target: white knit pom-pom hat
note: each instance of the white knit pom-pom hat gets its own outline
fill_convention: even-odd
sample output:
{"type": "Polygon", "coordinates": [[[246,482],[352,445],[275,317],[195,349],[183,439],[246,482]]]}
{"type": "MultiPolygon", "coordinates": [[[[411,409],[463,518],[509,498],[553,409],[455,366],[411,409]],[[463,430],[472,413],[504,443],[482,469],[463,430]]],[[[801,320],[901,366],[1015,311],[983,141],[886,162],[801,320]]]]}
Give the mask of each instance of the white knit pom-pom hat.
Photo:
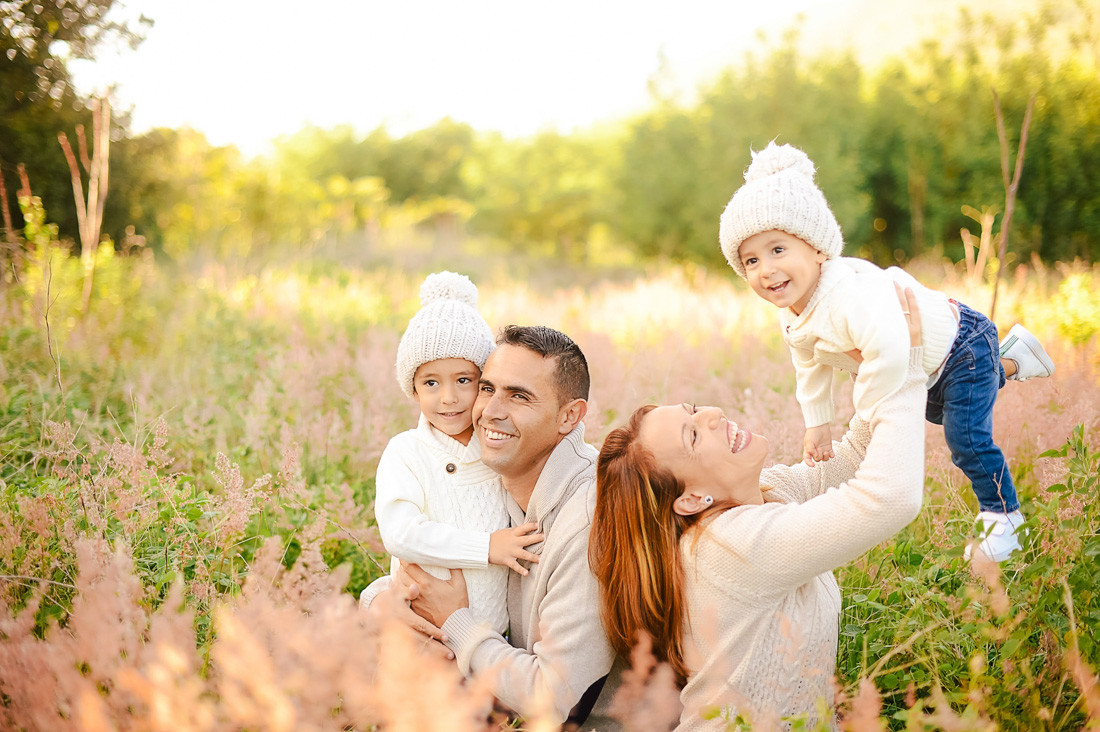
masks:
{"type": "Polygon", "coordinates": [[[477,287],[465,275],[444,271],[428,275],[420,289],[421,309],[412,317],[400,341],[395,366],[397,381],[406,395],[412,397],[415,372],[422,364],[445,358],[460,358],[470,361],[481,369],[496,346],[489,326],[476,309],[478,297],[477,287]]]}
{"type": "Polygon", "coordinates": [[[744,175],[745,183],[731,198],[720,218],[719,238],[722,251],[730,265],[743,279],[747,275],[738,253],[741,244],[755,234],[772,230],[780,230],[797,237],[824,254],[830,259],[840,256],[843,249],[843,240],[840,228],[820,189],[814,183],[815,167],[804,152],[790,145],[776,145],[773,141],[761,152],[752,152],[752,161],[744,175]]]}

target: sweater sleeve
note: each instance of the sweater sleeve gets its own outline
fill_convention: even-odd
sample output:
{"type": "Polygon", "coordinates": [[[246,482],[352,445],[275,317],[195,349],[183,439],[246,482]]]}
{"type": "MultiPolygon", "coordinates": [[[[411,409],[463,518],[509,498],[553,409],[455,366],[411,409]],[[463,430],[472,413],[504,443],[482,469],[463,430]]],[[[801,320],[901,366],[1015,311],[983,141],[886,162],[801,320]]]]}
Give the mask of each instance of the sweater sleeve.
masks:
{"type": "Polygon", "coordinates": [[[832,397],[832,389],[833,371],[832,367],[815,362],[813,351],[791,345],[791,355],[796,374],[796,396],[802,411],[807,429],[829,423],[834,415],[834,407],[832,397]]]}
{"type": "Polygon", "coordinates": [[[834,457],[827,461],[818,461],[812,467],[800,462],[790,466],[781,465],[767,469],[761,477],[762,485],[768,488],[764,498],[769,502],[790,503],[802,503],[854,477],[865,456],[871,435],[871,425],[856,415],[840,442],[833,441],[834,457]],[[769,479],[775,479],[773,485],[769,479]]]}
{"type": "MultiPolygon", "coordinates": [[[[870,436],[865,455],[854,475],[837,487],[825,490],[802,504],[767,503],[762,506],[741,506],[725,512],[706,529],[713,539],[700,548],[697,560],[724,581],[766,596],[784,593],[852,560],[906,526],[918,514],[922,500],[924,477],[924,429],[925,377],[921,366],[922,348],[910,350],[907,376],[901,388],[875,406],[870,419],[870,436]]],[[[824,469],[833,461],[828,461],[818,470],[804,471],[796,466],[778,477],[795,482],[800,478],[807,493],[828,482],[824,469]]],[[[843,451],[847,461],[858,454],[858,435],[852,435],[843,451]]]]}
{"type": "Polygon", "coordinates": [[[385,575],[376,579],[361,592],[358,603],[360,610],[364,611],[368,609],[376,597],[390,588],[392,580],[391,575],[385,575]]]}
{"type": "Polygon", "coordinates": [[[444,623],[443,630],[449,637],[448,645],[455,653],[459,667],[464,674],[494,672],[493,692],[503,703],[527,717],[545,714],[545,709],[538,705],[550,703],[557,723],[563,722],[590,686],[610,672],[614,657],[600,620],[598,586],[588,564],[588,524],[573,536],[556,537],[554,542],[563,541],[564,552],[547,584],[547,592],[537,608],[540,634],[531,651],[513,647],[500,635],[492,632],[466,608],[456,612],[444,623]]]}
{"type": "Polygon", "coordinates": [[[842,321],[835,324],[838,331],[845,334],[862,356],[853,389],[853,401],[857,414],[867,420],[875,404],[896,390],[906,377],[910,347],[909,338],[892,280],[885,277],[861,278],[866,285],[862,290],[860,298],[844,298],[845,303],[834,311],[834,316],[842,321]]]}
{"type": "Polygon", "coordinates": [[[376,475],[375,515],[381,537],[387,551],[403,561],[456,569],[481,568],[487,567],[490,536],[488,532],[464,530],[451,525],[430,520],[426,513],[427,496],[422,481],[430,478],[418,474],[414,453],[417,445],[413,439],[403,439],[401,435],[390,442],[380,459],[376,475]]]}

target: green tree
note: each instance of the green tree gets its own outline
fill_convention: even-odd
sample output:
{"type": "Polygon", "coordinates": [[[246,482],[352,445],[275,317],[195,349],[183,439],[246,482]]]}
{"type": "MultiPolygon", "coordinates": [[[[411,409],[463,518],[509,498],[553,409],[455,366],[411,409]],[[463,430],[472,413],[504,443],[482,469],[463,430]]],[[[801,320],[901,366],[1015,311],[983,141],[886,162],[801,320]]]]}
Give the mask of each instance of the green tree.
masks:
{"type": "Polygon", "coordinates": [[[515,246],[543,245],[558,256],[575,261],[584,261],[593,227],[607,220],[609,157],[615,142],[597,133],[563,135],[549,130],[528,139],[508,141],[496,133],[482,137],[463,170],[464,183],[470,191],[476,212],[471,223],[476,229],[503,239],[515,246]]]}
{"type": "MultiPolygon", "coordinates": [[[[59,225],[63,236],[75,237],[77,232],[75,205],[69,181],[69,173],[56,134],[88,120],[81,100],[73,88],[67,64],[69,59],[92,59],[97,49],[105,44],[127,43],[134,47],[141,39],[140,32],[152,23],[141,17],[136,28],[109,19],[116,0],[0,0],[0,158],[7,191],[18,189],[15,167],[19,162],[26,165],[35,194],[39,195],[59,225]]],[[[8,202],[15,216],[19,216],[12,202],[8,202]]]]}

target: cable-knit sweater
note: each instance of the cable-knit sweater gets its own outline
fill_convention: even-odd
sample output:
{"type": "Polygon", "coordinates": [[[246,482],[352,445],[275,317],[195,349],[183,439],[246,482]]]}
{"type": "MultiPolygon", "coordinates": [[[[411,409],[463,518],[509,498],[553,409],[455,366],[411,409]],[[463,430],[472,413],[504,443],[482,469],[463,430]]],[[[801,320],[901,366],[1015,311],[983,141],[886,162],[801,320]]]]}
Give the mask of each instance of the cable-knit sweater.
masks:
{"type": "Polygon", "coordinates": [[[480,461],[481,447],[476,437],[466,445],[435,429],[422,414],[417,428],[399,434],[390,440],[380,459],[376,475],[375,515],[384,546],[393,556],[390,573],[396,573],[400,561],[417,563],[434,576],[447,580],[450,569],[463,569],[471,607],[497,631],[502,632],[508,628],[506,598],[509,569],[488,563],[490,533],[509,526],[509,517],[499,476],[480,461]]]}
{"type": "Polygon", "coordinates": [[[701,715],[718,706],[727,720],[743,714],[755,720],[755,729],[781,728],[780,719],[803,715],[812,720],[831,703],[830,681],[835,669],[841,597],[832,570],[852,560],[906,526],[919,512],[923,493],[925,376],[921,348],[912,348],[902,386],[873,406],[869,422],[856,417],[842,442],[834,444],[836,456],[811,468],[803,464],[769,467],[760,476],[766,503],[730,508],[701,529],[684,535],[681,545],[685,571],[689,680],[681,695],[684,709],[679,730],[724,730],[723,718],[704,720],[701,715]]]}
{"type": "MultiPolygon", "coordinates": [[[[507,504],[513,526],[536,521],[546,540],[527,548],[541,557],[526,576],[509,573],[508,606],[510,625],[509,640],[479,624],[476,611],[464,608],[453,613],[442,626],[463,674],[493,673],[492,691],[504,704],[525,716],[562,722],[590,687],[610,672],[615,659],[600,618],[598,585],[588,563],[588,542],[596,495],[595,478],[596,450],[584,441],[584,424],[578,425],[555,447],[542,470],[525,512],[509,495],[507,504]]],[[[598,701],[582,730],[617,730],[620,725],[607,714],[609,702],[619,685],[618,666],[599,691],[598,701]]]]}
{"type": "Polygon", "coordinates": [[[866,420],[875,403],[898,388],[905,376],[910,345],[907,329],[897,327],[903,317],[893,282],[914,289],[920,313],[924,354],[922,366],[927,377],[936,373],[949,353],[958,331],[957,315],[949,300],[943,293],[927,288],[902,269],[895,267],[884,270],[865,260],[845,257],[823,262],[818,284],[805,309],[796,316],[788,307],[780,310],[780,321],[796,372],[796,394],[808,428],[828,423],[834,416],[832,389],[834,367],[857,375],[852,395],[857,415],[866,420]],[[859,349],[863,360],[859,363],[845,352],[859,349]]]}

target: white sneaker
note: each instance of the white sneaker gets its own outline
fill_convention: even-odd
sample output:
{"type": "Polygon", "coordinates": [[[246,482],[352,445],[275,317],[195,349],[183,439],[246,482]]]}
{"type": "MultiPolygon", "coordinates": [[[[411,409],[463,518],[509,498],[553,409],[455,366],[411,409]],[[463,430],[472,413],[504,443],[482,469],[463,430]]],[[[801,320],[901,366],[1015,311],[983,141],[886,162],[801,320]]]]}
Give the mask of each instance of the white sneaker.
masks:
{"type": "Polygon", "coordinates": [[[964,551],[964,558],[970,560],[972,548],[976,543],[980,552],[991,560],[1000,563],[1021,547],[1016,535],[1017,529],[1024,521],[1021,511],[1017,510],[1007,514],[987,511],[979,512],[975,522],[981,522],[980,539],[967,545],[964,551]]]}
{"type": "Polygon", "coordinates": [[[1055,369],[1053,362],[1037,338],[1020,324],[1014,324],[1000,344],[1000,357],[1015,361],[1018,371],[1007,379],[1021,381],[1033,378],[1050,377],[1055,369]]]}

